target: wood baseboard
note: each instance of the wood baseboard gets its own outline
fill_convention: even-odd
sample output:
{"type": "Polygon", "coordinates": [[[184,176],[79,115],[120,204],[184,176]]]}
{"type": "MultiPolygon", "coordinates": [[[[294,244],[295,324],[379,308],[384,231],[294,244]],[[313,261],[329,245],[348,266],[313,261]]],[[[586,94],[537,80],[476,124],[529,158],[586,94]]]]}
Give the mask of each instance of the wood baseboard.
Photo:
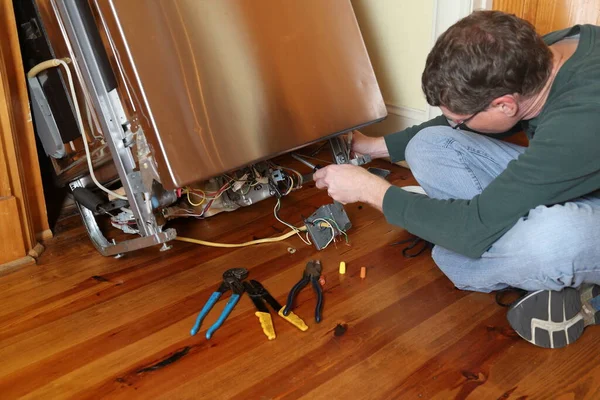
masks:
{"type": "Polygon", "coordinates": [[[0,276],[4,276],[21,268],[32,264],[36,264],[37,260],[45,250],[45,247],[41,243],[37,243],[34,248],[29,251],[28,255],[14,260],[6,263],[0,264],[0,276]]]}
{"type": "Polygon", "coordinates": [[[37,260],[45,250],[45,248],[42,244],[38,242],[34,247],[34,248],[29,251],[28,256],[34,258],[32,259],[37,260]]]}
{"type": "Polygon", "coordinates": [[[54,237],[53,232],[49,229],[48,229],[41,232],[39,232],[36,234],[36,238],[37,240],[42,242],[46,240],[52,239],[54,237]]]}
{"type": "Polygon", "coordinates": [[[29,256],[23,257],[10,262],[0,264],[0,276],[3,276],[15,271],[20,268],[36,263],[36,258],[29,256]]]}

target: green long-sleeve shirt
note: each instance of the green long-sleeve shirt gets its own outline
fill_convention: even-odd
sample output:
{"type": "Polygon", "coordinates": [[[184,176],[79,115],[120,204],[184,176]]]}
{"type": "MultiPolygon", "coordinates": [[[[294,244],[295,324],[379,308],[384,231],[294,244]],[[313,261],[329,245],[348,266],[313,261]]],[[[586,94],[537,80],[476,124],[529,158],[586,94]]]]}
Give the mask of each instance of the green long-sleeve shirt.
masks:
{"type": "MultiPolygon", "coordinates": [[[[410,232],[435,244],[473,258],[478,258],[486,251],[523,216],[539,205],[552,205],[565,202],[592,193],[600,188],[600,27],[592,25],[577,25],[572,28],[551,33],[543,37],[548,46],[570,36],[579,34],[579,42],[575,52],[560,69],[551,88],[547,101],[538,117],[521,123],[530,140],[528,148],[478,195],[469,200],[452,199],[440,200],[407,192],[398,187],[392,187],[386,192],[383,203],[383,210],[388,222],[401,226],[410,232]]],[[[435,125],[447,125],[446,119],[442,116],[425,123],[387,136],[386,143],[393,162],[403,160],[406,146],[410,139],[423,128],[435,125]]]]}

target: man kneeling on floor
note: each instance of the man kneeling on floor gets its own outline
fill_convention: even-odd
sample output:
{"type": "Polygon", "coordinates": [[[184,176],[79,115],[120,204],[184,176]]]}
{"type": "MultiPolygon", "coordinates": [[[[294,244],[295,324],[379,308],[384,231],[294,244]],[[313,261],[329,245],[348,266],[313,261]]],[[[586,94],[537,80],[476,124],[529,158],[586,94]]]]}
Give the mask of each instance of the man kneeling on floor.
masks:
{"type": "Polygon", "coordinates": [[[422,79],[422,86],[429,104],[440,107],[444,115],[425,123],[382,138],[370,138],[358,133],[354,135],[353,151],[377,158],[390,156],[393,161],[406,160],[427,196],[406,192],[356,166],[334,164],[315,173],[317,187],[327,189],[330,196],[343,203],[367,202],[383,211],[387,220],[436,245],[431,253],[438,266],[459,289],[486,292],[518,287],[530,292],[510,306],[507,319],[521,337],[538,346],[553,348],[563,347],[579,338],[586,326],[600,323],[600,163],[600,26],[580,25],[539,37],[530,23],[511,15],[495,11],[478,11],[461,20],[441,35],[428,57],[422,79]],[[529,147],[523,147],[497,139],[524,130],[529,136],[529,147]]]}

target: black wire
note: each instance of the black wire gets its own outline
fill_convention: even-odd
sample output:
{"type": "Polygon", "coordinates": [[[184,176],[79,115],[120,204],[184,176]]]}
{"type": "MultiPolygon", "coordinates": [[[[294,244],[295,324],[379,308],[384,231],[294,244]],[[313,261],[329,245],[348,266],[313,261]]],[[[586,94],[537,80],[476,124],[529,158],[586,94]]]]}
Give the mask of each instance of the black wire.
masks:
{"type": "Polygon", "coordinates": [[[502,307],[510,307],[523,296],[528,293],[526,290],[518,288],[513,287],[509,287],[504,289],[498,290],[495,295],[495,299],[497,304],[502,307]],[[503,301],[505,296],[513,294],[517,295],[517,299],[511,302],[507,302],[503,301]]]}
{"type": "Polygon", "coordinates": [[[320,152],[323,148],[329,144],[329,140],[325,141],[315,150],[311,153],[311,157],[312,155],[313,157],[320,152]]]}
{"type": "Polygon", "coordinates": [[[406,258],[414,258],[420,255],[429,249],[433,247],[433,244],[420,238],[415,236],[401,241],[395,242],[391,244],[393,246],[403,244],[408,244],[402,251],[402,255],[406,258]],[[416,251],[412,252],[411,250],[415,249],[416,247],[416,251]]]}

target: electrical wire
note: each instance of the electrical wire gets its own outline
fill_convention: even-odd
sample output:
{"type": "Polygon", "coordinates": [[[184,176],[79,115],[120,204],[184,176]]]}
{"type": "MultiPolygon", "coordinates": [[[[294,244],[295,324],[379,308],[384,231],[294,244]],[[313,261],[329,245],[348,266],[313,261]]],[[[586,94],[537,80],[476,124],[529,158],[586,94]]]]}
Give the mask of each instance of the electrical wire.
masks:
{"type": "Polygon", "coordinates": [[[279,166],[279,168],[280,168],[291,171],[297,175],[299,180],[297,188],[298,188],[302,187],[303,183],[303,176],[301,173],[294,169],[287,167],[279,166]]]}
{"type": "MultiPolygon", "coordinates": [[[[191,238],[177,236],[176,240],[184,242],[192,243],[211,247],[232,248],[245,247],[253,245],[268,243],[272,243],[282,241],[297,234],[297,232],[293,230],[283,235],[277,237],[254,240],[238,244],[220,243],[207,241],[191,238]]],[[[294,228],[298,231],[306,231],[306,226],[301,228],[294,228]]]]}
{"type": "MultiPolygon", "coordinates": [[[[282,241],[296,235],[298,235],[303,242],[308,245],[312,245],[309,238],[308,231],[306,226],[296,227],[282,220],[277,213],[280,210],[281,202],[278,198],[274,210],[274,215],[277,220],[291,229],[291,231],[277,237],[254,240],[238,244],[211,242],[198,239],[177,236],[175,240],[212,247],[229,248],[234,248],[245,247],[259,244],[272,243],[282,241]],[[306,233],[306,240],[301,236],[302,231],[306,233]]],[[[336,234],[336,229],[340,232],[345,235],[347,242],[348,238],[346,232],[339,228],[338,224],[334,220],[322,218],[318,218],[313,221],[314,222],[322,221],[319,225],[331,229],[332,236],[323,248],[327,247],[335,240],[336,234]]],[[[181,216],[202,216],[203,214],[198,215],[185,213],[181,216]]]]}
{"type": "Polygon", "coordinates": [[[190,210],[184,209],[179,209],[180,212],[168,213],[165,214],[165,217],[188,217],[201,218],[203,214],[197,214],[190,210]]]}
{"type": "Polygon", "coordinates": [[[326,218],[325,218],[327,221],[334,224],[337,230],[345,236],[346,243],[350,242],[347,234],[344,230],[342,230],[334,219],[326,218]]]}
{"type": "Polygon", "coordinates": [[[290,194],[294,187],[294,182],[292,178],[288,174],[287,178],[290,182],[288,190],[284,193],[284,196],[286,196],[290,194]]]}
{"type": "MultiPolygon", "coordinates": [[[[278,212],[280,208],[281,204],[281,202],[279,198],[277,198],[277,201],[273,212],[276,219],[281,223],[292,229],[304,243],[310,246],[312,244],[308,238],[308,236],[306,240],[305,239],[300,233],[302,229],[303,228],[298,228],[284,221],[278,216],[278,212]]],[[[306,229],[306,227],[302,227],[305,229],[306,229]]]]}
{"type": "Polygon", "coordinates": [[[313,222],[320,221],[322,221],[327,224],[331,231],[332,236],[326,244],[322,249],[324,249],[326,248],[334,241],[336,234],[335,228],[333,226],[330,222],[323,218],[317,218],[313,220],[313,222]]]}
{"type": "Polygon", "coordinates": [[[199,207],[200,206],[206,201],[206,197],[198,194],[194,192],[187,190],[186,193],[187,199],[190,204],[195,207],[199,207]],[[202,198],[201,202],[199,203],[195,203],[191,200],[190,195],[190,194],[198,196],[202,198]]]}
{"type": "MultiPolygon", "coordinates": [[[[212,242],[203,240],[178,236],[175,240],[186,242],[207,246],[226,248],[237,248],[266,243],[278,242],[289,238],[296,234],[306,245],[312,245],[306,226],[297,227],[286,222],[279,217],[278,212],[281,207],[281,201],[278,197],[273,212],[276,219],[281,223],[292,230],[278,237],[261,239],[236,244],[212,242]],[[306,231],[306,239],[300,234],[306,231]]],[[[188,200],[193,206],[197,206],[190,199],[190,193],[203,198],[203,202],[197,205],[201,205],[205,200],[209,200],[201,214],[195,214],[186,211],[180,216],[199,217],[203,217],[207,210],[209,210],[213,202],[221,196],[224,192],[230,188],[232,183],[237,180],[225,175],[230,181],[226,183],[216,192],[212,198],[207,197],[205,192],[199,189],[184,188],[187,195],[188,200]],[[198,190],[201,194],[195,193],[198,190]]],[[[335,239],[335,229],[330,221],[320,218],[320,220],[330,228],[332,232],[332,237],[326,245],[325,248],[335,239]]],[[[302,175],[297,171],[293,169],[285,167],[279,167],[294,172],[298,177],[298,188],[302,183],[302,175]]],[[[289,194],[294,187],[294,181],[292,177],[288,176],[290,183],[285,195],[289,194]]],[[[254,186],[259,183],[250,184],[247,180],[246,184],[250,187],[254,186]]],[[[338,227],[339,231],[347,235],[338,227]]]]}
{"type": "Polygon", "coordinates": [[[185,189],[184,187],[184,191],[189,191],[195,194],[199,194],[203,197],[209,200],[210,199],[215,198],[219,192],[218,191],[214,192],[206,192],[203,190],[195,188],[186,187],[185,189]]]}
{"type": "MultiPolygon", "coordinates": [[[[230,180],[230,181],[237,182],[248,182],[248,179],[234,178],[227,174],[223,174],[222,176],[223,176],[230,180]]],[[[248,175],[248,173],[244,174],[247,175],[248,175]]]]}
{"type": "MultiPolygon", "coordinates": [[[[232,187],[232,183],[238,181],[232,178],[227,175],[223,175],[230,180],[224,184],[218,191],[214,192],[206,192],[200,189],[196,189],[187,187],[183,189],[183,193],[185,193],[187,198],[188,203],[195,207],[198,207],[205,203],[207,204],[203,209],[201,213],[194,216],[198,217],[202,217],[211,207],[215,200],[219,199],[224,193],[232,187]],[[190,195],[194,195],[201,198],[203,200],[198,203],[192,202],[190,195]]],[[[250,184],[248,183],[249,188],[254,186],[259,183],[250,184]]]]}
{"type": "Polygon", "coordinates": [[[98,136],[96,135],[96,131],[92,118],[91,111],[91,107],[87,99],[85,99],[86,109],[86,115],[90,133],[94,138],[96,140],[103,141],[103,139],[102,135],[98,136]]]}
{"type": "Polygon", "coordinates": [[[121,195],[107,188],[100,183],[95,176],[89,147],[87,139],[85,135],[83,122],[80,109],[77,98],[72,75],[68,65],[65,61],[58,59],[53,60],[63,67],[66,73],[73,102],[75,108],[78,125],[83,142],[87,160],[90,176],[97,187],[116,198],[124,200],[129,200],[126,196],[121,195]]]}
{"type": "Polygon", "coordinates": [[[315,150],[311,153],[311,156],[315,156],[317,154],[325,147],[330,144],[329,140],[326,140],[315,150]]]}
{"type": "Polygon", "coordinates": [[[224,192],[228,190],[231,186],[232,181],[229,181],[222,186],[213,198],[210,199],[200,215],[200,216],[204,216],[204,215],[210,208],[214,202],[216,200],[221,197],[224,192]]]}
{"type": "Polygon", "coordinates": [[[255,185],[249,184],[245,185],[247,186],[247,191],[244,192],[243,190],[243,186],[241,192],[243,196],[245,196],[253,189],[251,188],[255,186],[255,185]]]}

